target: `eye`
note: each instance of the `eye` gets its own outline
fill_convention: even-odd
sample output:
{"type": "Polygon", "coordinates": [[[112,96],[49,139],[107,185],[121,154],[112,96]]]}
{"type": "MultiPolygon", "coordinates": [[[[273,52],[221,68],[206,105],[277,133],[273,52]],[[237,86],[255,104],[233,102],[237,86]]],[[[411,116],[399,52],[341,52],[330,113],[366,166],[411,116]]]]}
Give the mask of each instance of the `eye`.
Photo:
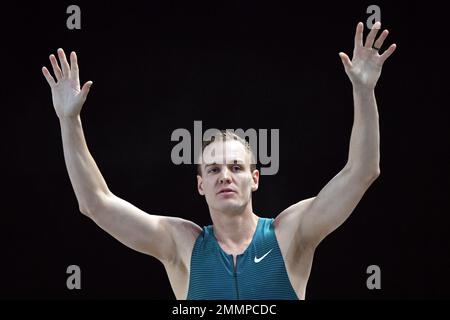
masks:
{"type": "Polygon", "coordinates": [[[240,171],[242,169],[241,166],[237,165],[235,165],[232,167],[234,171],[240,171]]]}
{"type": "Polygon", "coordinates": [[[219,170],[218,169],[217,167],[213,167],[209,169],[208,169],[207,173],[215,173],[219,170]]]}

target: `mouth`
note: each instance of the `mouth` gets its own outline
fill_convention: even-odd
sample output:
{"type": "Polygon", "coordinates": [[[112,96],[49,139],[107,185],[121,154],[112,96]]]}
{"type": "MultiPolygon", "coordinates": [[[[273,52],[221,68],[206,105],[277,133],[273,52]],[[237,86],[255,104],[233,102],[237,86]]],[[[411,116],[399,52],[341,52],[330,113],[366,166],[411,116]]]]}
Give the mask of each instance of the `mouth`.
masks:
{"type": "Polygon", "coordinates": [[[217,193],[220,194],[226,195],[236,193],[233,189],[227,188],[221,190],[217,193]]]}

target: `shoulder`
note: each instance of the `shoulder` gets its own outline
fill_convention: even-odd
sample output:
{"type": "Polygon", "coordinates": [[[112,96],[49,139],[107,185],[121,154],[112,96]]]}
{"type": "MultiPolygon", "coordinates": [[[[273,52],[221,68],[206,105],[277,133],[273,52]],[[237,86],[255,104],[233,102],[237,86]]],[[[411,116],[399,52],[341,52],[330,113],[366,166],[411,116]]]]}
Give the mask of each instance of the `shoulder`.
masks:
{"type": "Polygon", "coordinates": [[[180,260],[186,263],[190,260],[190,256],[196,240],[201,233],[203,229],[198,225],[191,221],[182,218],[174,217],[168,217],[165,222],[165,228],[172,238],[176,248],[175,250],[174,263],[180,262],[180,260]]]}
{"type": "Polygon", "coordinates": [[[299,234],[300,226],[302,222],[302,218],[309,208],[315,197],[311,198],[305,199],[294,204],[284,210],[276,216],[273,223],[274,229],[277,237],[279,241],[283,244],[293,243],[299,245],[302,243],[301,239],[301,235],[299,234]]]}
{"type": "Polygon", "coordinates": [[[175,217],[171,217],[166,220],[166,227],[167,229],[175,239],[182,240],[195,240],[202,231],[203,230],[200,226],[193,222],[182,218],[175,217]]]}
{"type": "Polygon", "coordinates": [[[315,198],[316,197],[305,199],[294,204],[287,208],[277,215],[274,221],[274,228],[282,232],[287,232],[295,230],[299,225],[305,212],[306,212],[315,198]]]}

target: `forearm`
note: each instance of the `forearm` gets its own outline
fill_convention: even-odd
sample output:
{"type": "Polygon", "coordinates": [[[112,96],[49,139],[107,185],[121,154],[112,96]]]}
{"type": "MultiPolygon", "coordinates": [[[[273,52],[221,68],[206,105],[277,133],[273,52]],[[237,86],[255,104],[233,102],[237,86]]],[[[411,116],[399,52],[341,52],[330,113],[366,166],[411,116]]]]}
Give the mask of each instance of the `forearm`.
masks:
{"type": "Polygon", "coordinates": [[[379,174],[379,161],[380,157],[379,138],[379,119],[375,95],[373,88],[361,88],[353,85],[354,113],[354,121],[351,135],[348,160],[348,166],[359,173],[371,177],[379,174]]]}
{"type": "Polygon", "coordinates": [[[108,188],[95,162],[88,149],[83,132],[80,116],[60,119],[61,130],[63,147],[65,162],[69,176],[79,204],[80,211],[87,213],[90,208],[97,205],[101,201],[103,196],[107,195],[109,192],[108,188]]]}

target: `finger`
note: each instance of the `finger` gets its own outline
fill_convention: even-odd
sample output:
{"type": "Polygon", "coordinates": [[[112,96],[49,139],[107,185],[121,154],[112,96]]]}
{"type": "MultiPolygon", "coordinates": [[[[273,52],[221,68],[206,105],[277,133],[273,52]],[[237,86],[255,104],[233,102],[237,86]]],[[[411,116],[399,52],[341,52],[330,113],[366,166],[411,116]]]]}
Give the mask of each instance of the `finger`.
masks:
{"type": "Polygon", "coordinates": [[[357,25],[355,35],[355,41],[354,39],[355,48],[358,47],[362,47],[363,45],[362,39],[363,37],[363,29],[364,27],[362,22],[359,22],[357,25]]]}
{"type": "Polygon", "coordinates": [[[392,44],[380,57],[380,58],[381,63],[385,63],[384,62],[396,49],[396,44],[392,44]]]}
{"type": "Polygon", "coordinates": [[[387,36],[389,32],[388,30],[384,30],[375,42],[374,47],[379,48],[381,48],[383,44],[383,43],[387,36]]]}
{"type": "Polygon", "coordinates": [[[56,58],[52,53],[49,58],[50,58],[50,60],[55,76],[58,81],[61,80],[62,76],[62,74],[61,69],[60,69],[56,58]]]}
{"type": "Polygon", "coordinates": [[[93,83],[92,81],[89,81],[85,83],[82,88],[81,92],[83,99],[86,99],[91,87],[93,83]]]}
{"type": "Polygon", "coordinates": [[[343,64],[345,69],[351,68],[352,66],[352,64],[349,58],[345,53],[341,52],[340,51],[339,55],[343,64]]]}
{"type": "Polygon", "coordinates": [[[79,78],[79,71],[78,66],[76,53],[73,50],[70,55],[70,64],[71,70],[70,68],[71,77],[74,79],[78,80],[79,78]]]}
{"type": "Polygon", "coordinates": [[[47,81],[50,86],[51,87],[52,87],[56,84],[55,81],[46,67],[43,67],[42,70],[43,74],[45,77],[47,81]]]}
{"type": "Polygon", "coordinates": [[[70,76],[70,67],[63,49],[60,48],[57,50],[62,70],[63,77],[65,77],[69,78],[70,76]]]}
{"type": "Polygon", "coordinates": [[[366,39],[365,47],[368,48],[372,48],[373,43],[377,33],[380,28],[381,24],[378,20],[373,26],[369,34],[366,39]]]}

